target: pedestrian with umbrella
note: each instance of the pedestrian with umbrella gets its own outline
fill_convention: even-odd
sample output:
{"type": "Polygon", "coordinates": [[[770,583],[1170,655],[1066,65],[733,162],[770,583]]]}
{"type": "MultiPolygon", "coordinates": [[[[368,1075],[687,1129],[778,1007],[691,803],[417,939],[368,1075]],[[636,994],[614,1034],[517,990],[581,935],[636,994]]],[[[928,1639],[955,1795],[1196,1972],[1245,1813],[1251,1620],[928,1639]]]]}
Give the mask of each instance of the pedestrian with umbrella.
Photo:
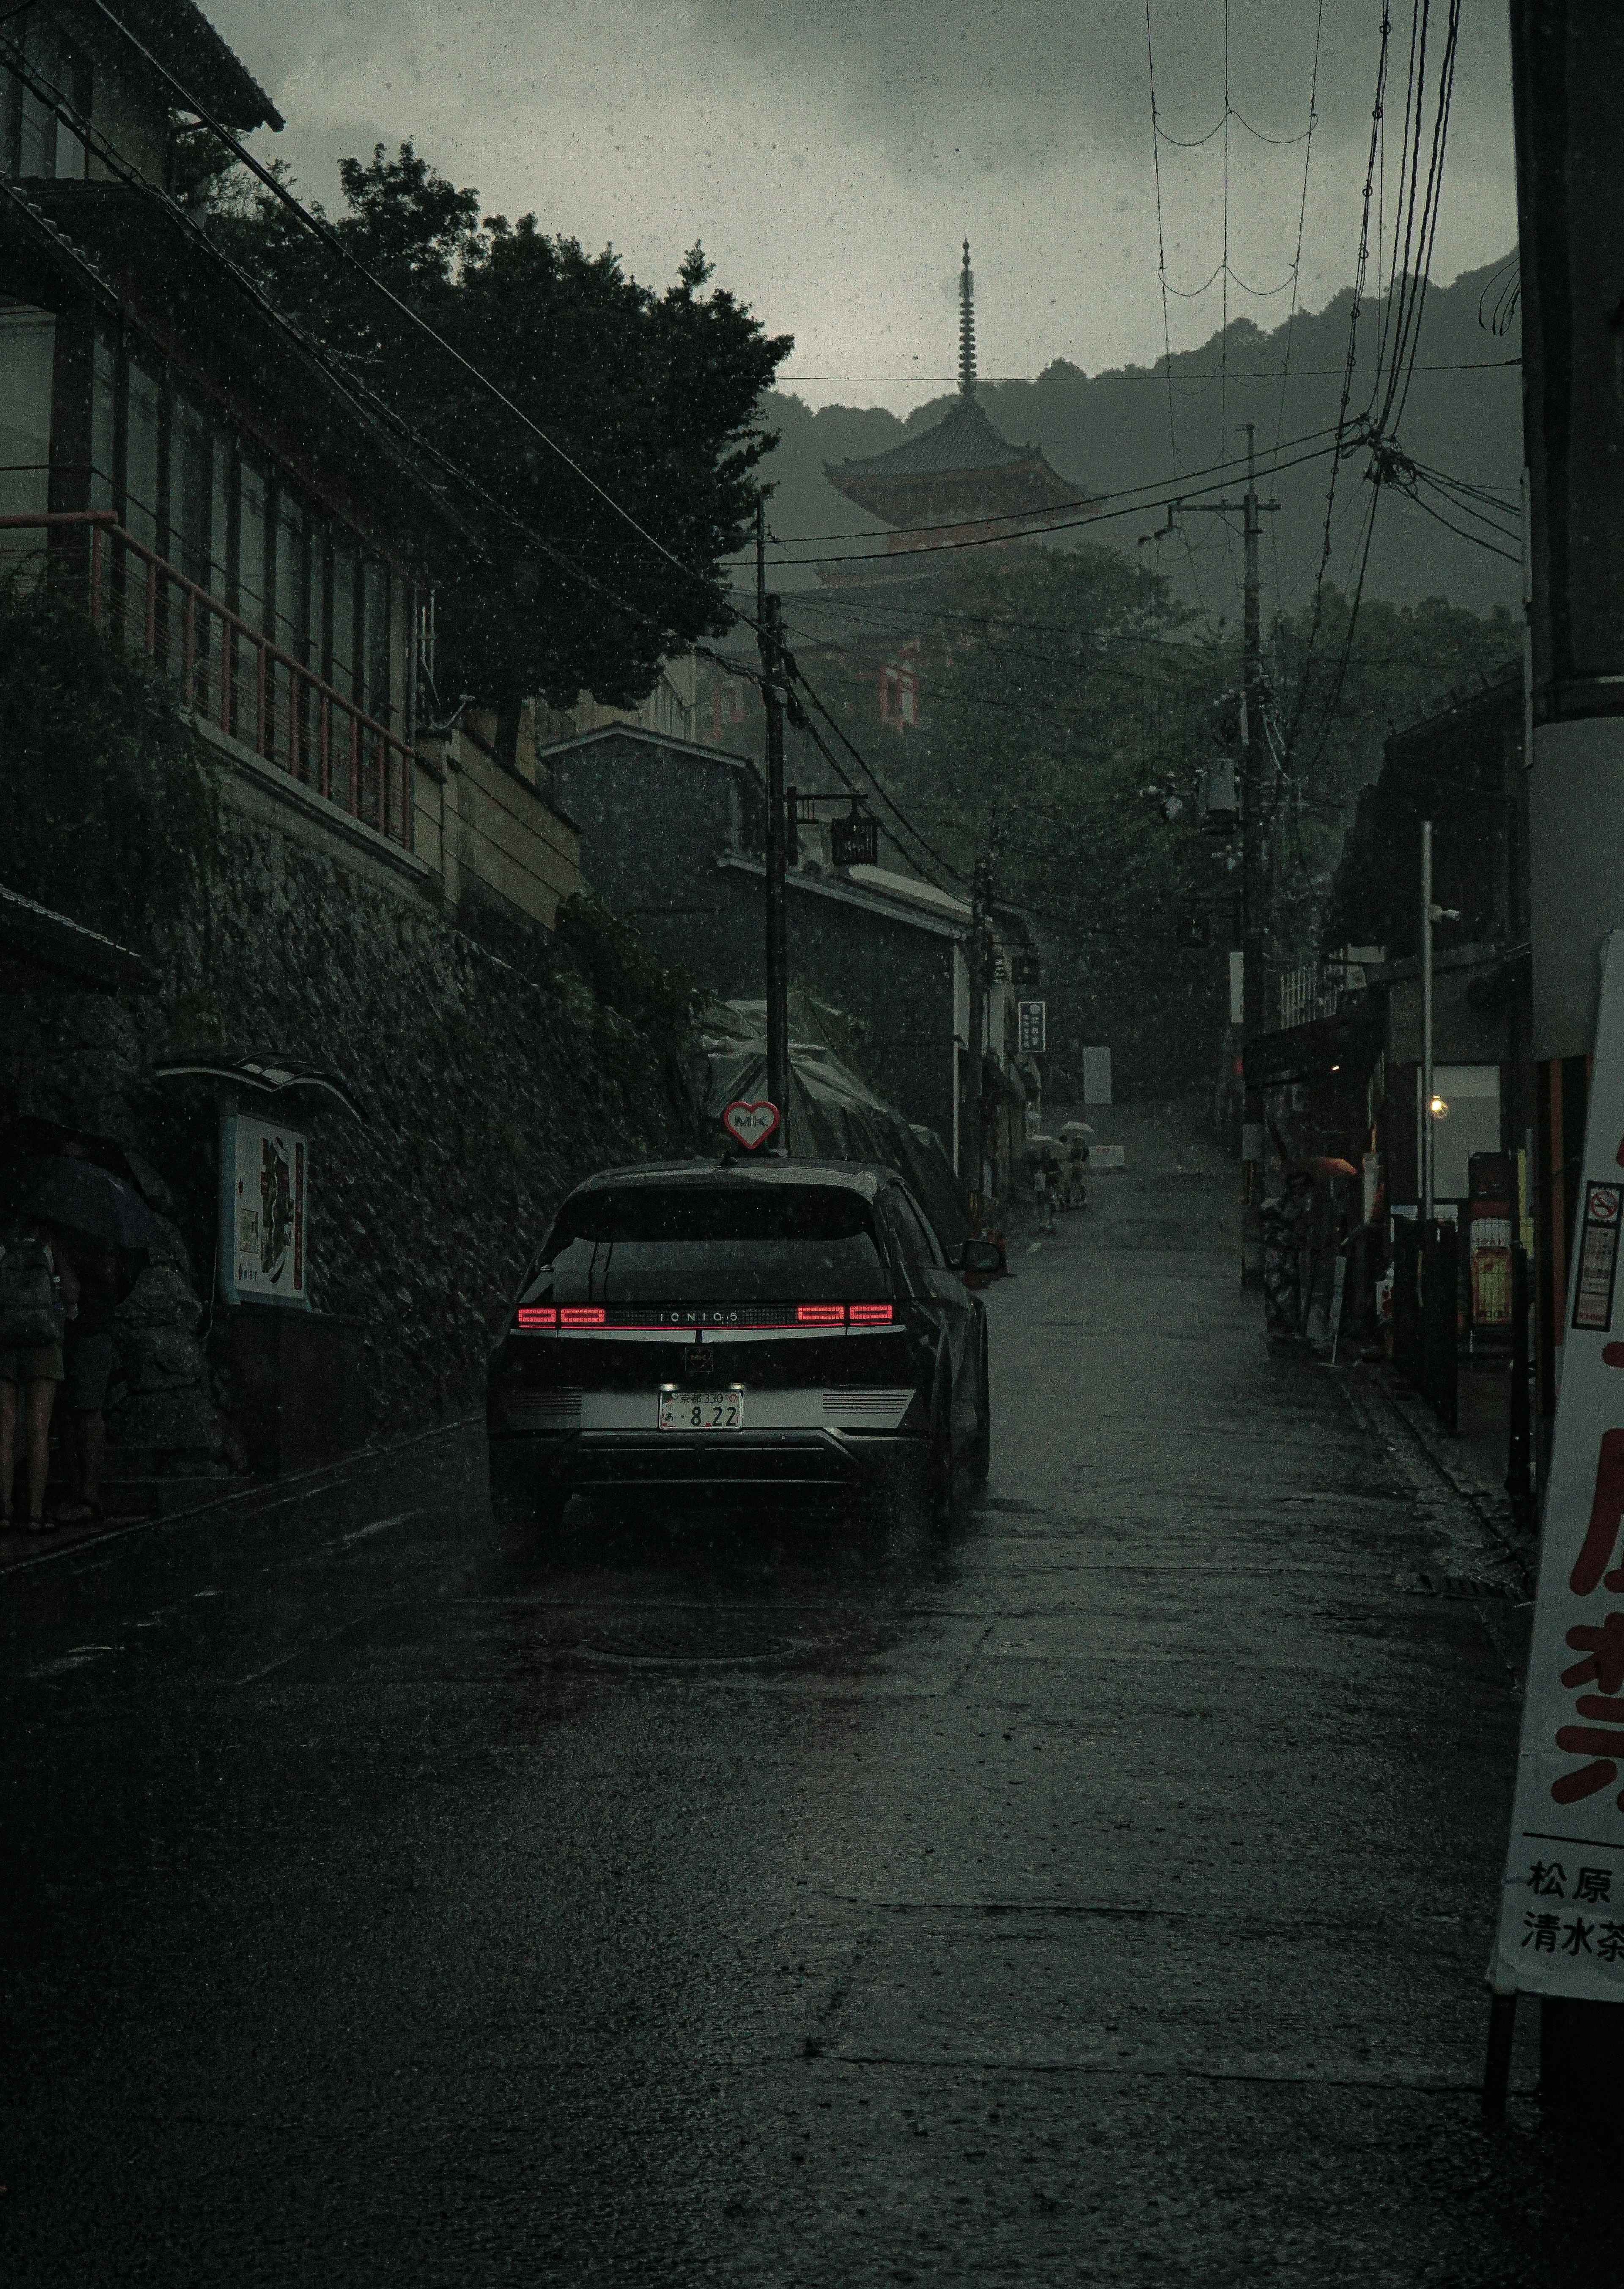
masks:
{"type": "Polygon", "coordinates": [[[28,1531],[43,1532],[56,1523],[88,1523],[100,1516],[100,1474],[105,1439],[104,1406],[113,1365],[113,1313],[121,1295],[120,1259],[170,1249],[169,1237],[132,1183],[92,1162],[71,1139],[61,1151],[0,1162],[0,1227],[11,1235],[0,1261],[0,1509],[9,1523],[20,1395],[24,1416],[29,1465],[28,1531]],[[58,1388],[66,1382],[75,1419],[72,1459],[73,1498],[57,1521],[44,1517],[49,1432],[58,1388]],[[88,1307],[82,1330],[77,1325],[82,1297],[88,1307]]]}

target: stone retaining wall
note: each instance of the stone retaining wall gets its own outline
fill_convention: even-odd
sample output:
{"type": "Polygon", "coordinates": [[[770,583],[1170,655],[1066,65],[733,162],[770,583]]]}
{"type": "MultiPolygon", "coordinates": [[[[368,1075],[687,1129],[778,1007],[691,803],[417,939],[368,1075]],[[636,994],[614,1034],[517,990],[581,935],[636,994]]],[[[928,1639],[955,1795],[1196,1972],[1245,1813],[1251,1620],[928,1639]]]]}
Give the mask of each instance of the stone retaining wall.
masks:
{"type": "Polygon", "coordinates": [[[176,1263],[147,1271],[120,1313],[119,1379],[128,1389],[109,1422],[114,1439],[171,1470],[236,1464],[242,1444],[220,1413],[204,1361],[214,1255],[216,1109],[207,1083],[156,1083],[150,1067],[165,1055],[207,1047],[280,1054],[333,1071],[365,1110],[361,1128],[328,1108],[285,1115],[311,1136],[310,1296],[316,1309],[365,1317],[371,1429],[408,1426],[476,1402],[485,1351],[553,1208],[569,1185],[595,1167],[687,1149],[691,1124],[675,1062],[572,975],[552,978],[552,941],[539,931],[507,939],[502,954],[467,934],[425,884],[325,830],[306,802],[277,808],[262,784],[234,794],[230,770],[171,714],[137,709],[90,762],[66,739],[32,741],[0,685],[0,802],[29,801],[28,825],[0,864],[12,886],[134,945],[150,961],[159,989],[150,995],[37,990],[0,993],[0,1120],[31,1112],[116,1139],[134,1154],[176,1236],[176,1263]],[[107,849],[134,807],[136,848],[159,843],[166,818],[195,844],[163,868],[119,869],[107,849]]]}

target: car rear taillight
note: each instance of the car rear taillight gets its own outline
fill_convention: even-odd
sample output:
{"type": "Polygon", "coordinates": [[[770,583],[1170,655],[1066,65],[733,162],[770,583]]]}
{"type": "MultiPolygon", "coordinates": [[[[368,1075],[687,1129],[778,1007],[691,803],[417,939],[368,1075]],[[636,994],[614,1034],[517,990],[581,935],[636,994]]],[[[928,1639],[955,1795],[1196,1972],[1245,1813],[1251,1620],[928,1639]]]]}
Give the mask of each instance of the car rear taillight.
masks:
{"type": "Polygon", "coordinates": [[[558,1313],[561,1327],[600,1327],[605,1324],[606,1312],[602,1307],[562,1307],[558,1313]]]}
{"type": "Polygon", "coordinates": [[[798,1323],[804,1325],[840,1325],[844,1323],[847,1307],[839,1304],[804,1304],[798,1306],[797,1314],[798,1323]]]}
{"type": "Polygon", "coordinates": [[[557,1325],[558,1314],[553,1307],[519,1306],[515,1313],[516,1326],[521,1329],[550,1328],[557,1325]]]}
{"type": "Polygon", "coordinates": [[[893,1309],[889,1304],[854,1304],[849,1308],[849,1319],[852,1325],[880,1325],[891,1323],[893,1317],[893,1309]]]}

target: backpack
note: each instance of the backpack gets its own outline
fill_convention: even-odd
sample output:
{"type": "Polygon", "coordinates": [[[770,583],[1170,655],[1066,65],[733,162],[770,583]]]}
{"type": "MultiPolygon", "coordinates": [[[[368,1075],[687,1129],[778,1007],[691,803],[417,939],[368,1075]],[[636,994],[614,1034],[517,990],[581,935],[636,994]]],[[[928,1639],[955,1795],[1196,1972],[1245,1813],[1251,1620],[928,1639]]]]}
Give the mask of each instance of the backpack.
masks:
{"type": "Polygon", "coordinates": [[[0,1255],[0,1350],[25,1350],[59,1344],[63,1340],[66,1316],[56,1281],[52,1254],[47,1245],[36,1236],[27,1236],[8,1240],[0,1255]]]}

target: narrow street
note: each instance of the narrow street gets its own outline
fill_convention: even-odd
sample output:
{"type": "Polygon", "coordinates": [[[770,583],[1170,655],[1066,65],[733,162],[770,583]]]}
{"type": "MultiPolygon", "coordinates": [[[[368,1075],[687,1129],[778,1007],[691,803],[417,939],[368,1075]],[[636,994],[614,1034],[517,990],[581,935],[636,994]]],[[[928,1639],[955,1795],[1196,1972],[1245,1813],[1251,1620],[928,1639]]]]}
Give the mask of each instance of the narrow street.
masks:
{"type": "Polygon", "coordinates": [[[4,2274],[18,2284],[1432,2284],[1523,2289],[1591,2278],[1609,2177],[1540,2123],[1525,2007],[1506,2132],[1479,2126],[1484,1987],[1516,1743],[1517,1700],[1491,1599],[1424,1595],[1420,1571],[1493,1580],[1494,1553],[1403,1432],[1311,1359],[1271,1357],[1233,1275],[1230,1167],[1167,1120],[1118,1112],[1130,1165],[1048,1241],[1020,1238],[991,1296],[995,1435],[991,1487],[949,1545],[879,1548],[775,1516],[714,1530],[585,1519],[557,1551],[490,1528],[479,1430],[451,1430],[226,1510],[117,1535],[6,1572],[4,2274]]]}

